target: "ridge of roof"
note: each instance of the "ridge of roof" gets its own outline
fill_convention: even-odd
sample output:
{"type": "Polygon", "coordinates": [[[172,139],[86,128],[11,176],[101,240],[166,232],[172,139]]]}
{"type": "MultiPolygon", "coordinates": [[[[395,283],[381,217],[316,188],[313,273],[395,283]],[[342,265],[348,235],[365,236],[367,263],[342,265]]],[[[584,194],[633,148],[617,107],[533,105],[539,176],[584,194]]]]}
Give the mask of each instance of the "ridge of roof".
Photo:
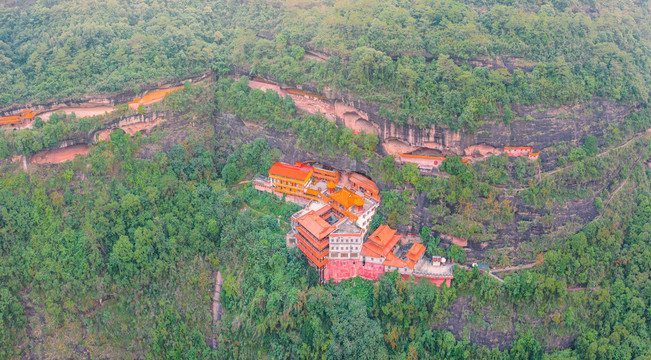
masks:
{"type": "Polygon", "coordinates": [[[297,222],[312,234],[316,237],[320,239],[326,236],[330,233],[336,229],[335,226],[331,225],[324,220],[320,217],[312,210],[299,218],[298,217],[297,222]]]}
{"type": "Polygon", "coordinates": [[[407,253],[406,256],[409,260],[413,261],[414,263],[418,261],[424,253],[426,249],[424,245],[421,244],[416,242],[412,246],[407,253]]]}
{"type": "Polygon", "coordinates": [[[276,162],[271,167],[269,171],[269,175],[279,176],[302,181],[307,181],[313,170],[313,167],[306,165],[297,162],[296,165],[292,165],[284,163],[276,162]]]}
{"type": "Polygon", "coordinates": [[[397,230],[391,229],[387,224],[383,224],[371,234],[368,239],[374,243],[379,247],[383,248],[384,247],[393,240],[393,238],[396,234],[397,230]]]}
{"type": "Polygon", "coordinates": [[[356,201],[363,201],[362,197],[356,194],[349,189],[344,187],[329,196],[333,199],[333,200],[341,205],[346,209],[348,209],[354,205],[356,201]]]}
{"type": "Polygon", "coordinates": [[[382,265],[395,267],[399,268],[403,267],[407,265],[407,262],[403,260],[398,258],[396,255],[391,252],[389,252],[386,257],[386,259],[382,265]]]}

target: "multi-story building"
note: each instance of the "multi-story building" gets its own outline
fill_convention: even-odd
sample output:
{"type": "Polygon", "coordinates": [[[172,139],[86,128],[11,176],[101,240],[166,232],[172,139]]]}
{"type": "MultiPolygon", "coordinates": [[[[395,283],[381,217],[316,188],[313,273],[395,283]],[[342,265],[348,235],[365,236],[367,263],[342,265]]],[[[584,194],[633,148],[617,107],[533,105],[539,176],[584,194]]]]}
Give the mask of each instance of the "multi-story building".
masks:
{"type": "Polygon", "coordinates": [[[268,178],[258,178],[253,182],[256,189],[269,192],[306,206],[291,217],[292,232],[288,244],[297,246],[307,259],[320,272],[322,281],[339,281],[357,276],[374,280],[386,272],[397,271],[404,276],[425,277],[439,286],[445,281],[449,286],[452,275],[450,266],[443,265],[433,266],[431,260],[422,259],[426,248],[415,240],[408,244],[407,249],[400,244],[402,236],[387,225],[382,225],[364,240],[371,221],[379,205],[379,189],[371,180],[359,174],[353,173],[349,174],[347,179],[352,187],[340,186],[341,181],[339,173],[298,163],[294,165],[276,163],[271,167],[268,178]]]}
{"type": "Polygon", "coordinates": [[[295,197],[304,198],[308,200],[320,200],[319,191],[309,187],[313,176],[314,168],[298,162],[294,165],[280,163],[276,163],[269,169],[269,178],[273,187],[273,191],[295,197]]]}
{"type": "Polygon", "coordinates": [[[371,280],[377,280],[383,273],[396,271],[406,278],[413,275],[416,281],[424,277],[438,286],[444,283],[449,287],[453,276],[451,264],[446,264],[442,257],[424,258],[426,247],[417,241],[400,244],[403,237],[387,225],[382,225],[373,232],[363,244],[359,259],[336,259],[331,256],[321,272],[323,280],[337,282],[357,276],[371,280]]]}
{"type": "Polygon", "coordinates": [[[364,243],[361,255],[363,262],[370,262],[380,264],[384,263],[388,254],[392,252],[400,240],[401,236],[396,234],[396,230],[392,229],[387,225],[382,225],[369,236],[367,241],[364,243]]]}
{"type": "Polygon", "coordinates": [[[336,184],[340,181],[340,176],[339,172],[315,167],[313,171],[313,175],[314,179],[318,181],[321,180],[327,182],[332,182],[336,184]]]}
{"type": "Polygon", "coordinates": [[[359,259],[364,237],[364,230],[358,226],[354,224],[349,220],[346,220],[337,225],[337,229],[330,234],[330,248],[329,259],[359,259]]]}
{"type": "Polygon", "coordinates": [[[319,211],[309,210],[308,212],[293,220],[296,240],[296,244],[300,250],[304,253],[313,265],[318,268],[322,268],[327,262],[329,251],[329,235],[338,228],[324,219],[324,213],[319,211]]]}
{"type": "Polygon", "coordinates": [[[376,184],[372,181],[366,177],[360,174],[356,173],[352,173],[349,175],[349,179],[351,186],[351,188],[356,191],[360,191],[365,197],[371,198],[379,202],[380,200],[379,190],[376,184]]]}
{"type": "Polygon", "coordinates": [[[355,223],[359,227],[363,229],[363,233],[365,234],[371,219],[380,203],[372,199],[364,198],[360,193],[356,193],[349,189],[344,187],[338,190],[328,187],[328,193],[323,195],[323,201],[332,206],[333,210],[341,216],[345,216],[355,223]]]}
{"type": "Polygon", "coordinates": [[[291,217],[291,223],[296,246],[305,254],[311,264],[321,271],[329,259],[358,259],[362,247],[364,231],[350,219],[342,215],[331,206],[322,202],[314,201],[291,217]]]}

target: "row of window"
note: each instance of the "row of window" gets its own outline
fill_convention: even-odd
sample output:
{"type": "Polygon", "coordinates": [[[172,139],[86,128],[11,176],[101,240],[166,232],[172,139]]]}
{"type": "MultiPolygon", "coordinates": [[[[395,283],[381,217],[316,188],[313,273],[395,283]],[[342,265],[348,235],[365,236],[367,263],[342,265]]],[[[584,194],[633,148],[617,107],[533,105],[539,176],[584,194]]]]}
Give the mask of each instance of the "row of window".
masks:
{"type": "Polygon", "coordinates": [[[330,258],[349,258],[354,259],[358,258],[358,255],[360,254],[356,253],[350,254],[346,252],[344,253],[335,253],[331,252],[330,254],[330,258]]]}
{"type": "Polygon", "coordinates": [[[350,250],[355,251],[359,251],[361,247],[359,246],[331,246],[330,249],[332,251],[348,251],[350,250]]]}
{"type": "Polygon", "coordinates": [[[282,185],[286,185],[298,187],[302,187],[303,185],[302,183],[294,181],[290,181],[275,179],[273,179],[275,184],[282,185]]]}
{"type": "Polygon", "coordinates": [[[330,243],[357,243],[361,242],[362,239],[359,237],[331,237],[330,243]]]}

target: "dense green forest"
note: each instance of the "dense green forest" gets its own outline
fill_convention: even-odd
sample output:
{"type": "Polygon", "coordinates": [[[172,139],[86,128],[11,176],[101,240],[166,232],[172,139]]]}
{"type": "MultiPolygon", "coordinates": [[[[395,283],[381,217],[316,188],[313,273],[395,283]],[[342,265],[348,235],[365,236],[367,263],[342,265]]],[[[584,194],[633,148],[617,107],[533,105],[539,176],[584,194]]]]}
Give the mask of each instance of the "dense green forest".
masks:
{"type": "Polygon", "coordinates": [[[383,104],[383,115],[399,123],[444,124],[453,129],[474,129],[485,120],[512,122],[512,105],[538,103],[561,105],[600,96],[626,103],[649,103],[649,7],[621,1],[550,1],[533,5],[529,2],[383,1],[328,2],[314,1],[200,1],[196,0],[104,1],[40,0],[30,6],[0,7],[0,105],[131,89],[137,90],[144,84],[172,78],[182,78],[211,69],[221,73],[229,72],[232,66],[285,82],[312,83],[323,91],[345,91],[383,104]],[[506,57],[512,60],[514,67],[494,66],[480,61],[506,57]],[[321,62],[305,54],[311,49],[322,53],[321,62]],[[480,60],[479,66],[469,67],[468,59],[480,60]]]}
{"type": "Polygon", "coordinates": [[[163,102],[134,111],[121,104],[111,114],[85,118],[59,112],[27,129],[0,131],[0,358],[298,359],[651,359],[651,140],[649,10],[647,2],[576,0],[525,1],[521,0],[362,0],[358,1],[278,0],[90,0],[0,1],[0,107],[135,90],[212,71],[208,82],[172,93],[163,102]],[[272,163],[290,158],[289,152],[328,163],[353,164],[380,185],[382,201],[371,228],[384,224],[420,235],[429,255],[444,255],[457,263],[450,289],[388,273],[375,282],[359,278],[325,285],[298,249],[285,246],[290,216],[300,207],[254,189],[249,180],[268,171],[272,163]],[[247,76],[235,80],[224,75],[235,73],[306,86],[327,96],[342,95],[379,104],[378,116],[400,124],[443,125],[453,130],[475,130],[485,121],[516,122],[515,106],[536,105],[552,108],[584,104],[596,96],[633,110],[603,132],[572,141],[556,141],[544,150],[552,169],[543,169],[543,161],[494,155],[481,162],[463,163],[461,156],[448,156],[437,176],[423,175],[415,164],[397,164],[394,156],[383,156],[377,135],[354,132],[321,116],[301,113],[290,96],[249,88],[247,76]],[[9,161],[16,156],[28,157],[70,139],[79,139],[127,114],[164,111],[166,120],[147,136],[115,130],[108,139],[91,145],[88,155],[54,166],[9,161]],[[225,313],[214,327],[211,310],[218,271],[225,279],[219,296],[225,313]],[[470,251],[444,241],[442,233],[469,239],[479,244],[470,251]],[[516,266],[516,270],[487,274],[469,266],[480,259],[494,268],[516,266]]]}
{"type": "MultiPolygon", "coordinates": [[[[263,138],[233,146],[229,140],[211,132],[210,123],[204,122],[182,142],[148,159],[140,150],[158,144],[166,130],[146,138],[114,132],[109,141],[94,146],[88,156],[57,166],[35,168],[27,174],[13,165],[6,165],[0,177],[1,270],[0,307],[2,357],[21,357],[26,354],[62,357],[93,356],[115,358],[324,358],[397,359],[448,358],[452,359],[643,358],[649,355],[649,286],[651,215],[651,170],[634,160],[651,156],[648,138],[632,143],[636,151],[618,150],[601,161],[592,142],[569,151],[565,170],[523,192],[524,201],[541,207],[583,196],[576,185],[630,164],[631,183],[603,209],[601,217],[574,231],[561,231],[531,242],[525,258],[546,252],[538,267],[504,276],[504,284],[478,272],[457,267],[452,287],[438,289],[426,281],[417,284],[390,273],[377,282],[358,279],[323,285],[298,250],[285,247],[286,220],[298,207],[237,182],[264,172],[283,155],[263,138]],[[225,278],[221,298],[226,312],[216,332],[217,349],[209,349],[212,332],[209,312],[215,272],[220,270],[225,278]],[[468,335],[474,331],[506,331],[511,340],[498,347],[475,344],[468,335]],[[440,325],[461,316],[466,323],[458,338],[440,325]],[[556,342],[573,338],[571,347],[556,342]],[[467,308],[459,315],[457,303],[467,308]]],[[[374,222],[409,223],[416,194],[427,194],[430,211],[440,214],[440,224],[420,231],[431,253],[442,253],[462,263],[466,259],[460,247],[442,248],[432,232],[453,225],[490,236],[490,229],[480,229],[488,222],[508,224],[513,214],[508,204],[498,202],[498,185],[535,180],[535,164],[494,157],[483,163],[467,166],[456,156],[443,165],[450,177],[428,178],[410,166],[396,167],[391,157],[373,157],[374,178],[392,185],[383,194],[382,207],[374,222]]],[[[192,87],[171,95],[163,104],[182,126],[184,117],[195,118],[209,109],[229,111],[299,139],[303,138],[292,103],[267,93],[265,101],[244,83],[225,79],[208,88],[192,87]],[[198,98],[215,103],[207,107],[198,98]]],[[[629,116],[630,127],[648,126],[648,114],[629,116]]],[[[337,148],[336,144],[314,149],[307,140],[295,145],[314,152],[337,148]]],[[[83,120],[64,116],[60,121],[75,130],[83,120]]],[[[605,199],[627,174],[599,194],[605,199]]]]}

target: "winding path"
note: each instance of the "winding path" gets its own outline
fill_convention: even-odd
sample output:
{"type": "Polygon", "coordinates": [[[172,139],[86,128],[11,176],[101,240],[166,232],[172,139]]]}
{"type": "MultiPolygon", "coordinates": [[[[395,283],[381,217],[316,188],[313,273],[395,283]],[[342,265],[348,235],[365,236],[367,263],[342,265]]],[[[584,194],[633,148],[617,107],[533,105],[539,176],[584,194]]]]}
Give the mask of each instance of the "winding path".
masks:
{"type": "MultiPolygon", "coordinates": [[[[610,153],[610,152],[627,146],[634,141],[650,133],[649,130],[638,133],[623,144],[609,149],[594,156],[602,157],[610,153]]],[[[573,162],[564,166],[542,174],[542,177],[546,177],[558,172],[566,169],[573,165],[573,162]]]]}
{"type": "Polygon", "coordinates": [[[491,272],[487,273],[492,277],[499,281],[499,282],[504,283],[504,280],[495,275],[491,272]]]}
{"type": "Polygon", "coordinates": [[[494,278],[504,284],[504,280],[494,274],[496,273],[508,271],[512,271],[526,269],[532,268],[540,263],[537,262],[533,262],[535,263],[524,264],[524,265],[513,266],[503,267],[505,268],[491,269],[488,273],[488,275],[494,278]]]}
{"type": "Polygon", "coordinates": [[[606,202],[603,207],[601,214],[600,214],[593,220],[597,220],[604,214],[607,207],[610,202],[614,197],[627,183],[629,179],[632,172],[638,164],[642,157],[643,153],[641,153],[633,166],[630,168],[626,178],[611,195],[606,202]]]}
{"type": "Polygon", "coordinates": [[[213,321],[212,332],[213,330],[212,339],[212,343],[211,345],[212,349],[216,349],[217,345],[217,329],[220,323],[224,310],[221,305],[220,295],[222,287],[224,281],[222,275],[220,271],[218,271],[215,277],[216,280],[215,285],[213,297],[212,312],[213,321]]]}
{"type": "Polygon", "coordinates": [[[532,263],[515,266],[510,266],[502,268],[494,269],[490,269],[491,273],[519,270],[532,268],[538,264],[538,262],[534,262],[532,263]]]}

